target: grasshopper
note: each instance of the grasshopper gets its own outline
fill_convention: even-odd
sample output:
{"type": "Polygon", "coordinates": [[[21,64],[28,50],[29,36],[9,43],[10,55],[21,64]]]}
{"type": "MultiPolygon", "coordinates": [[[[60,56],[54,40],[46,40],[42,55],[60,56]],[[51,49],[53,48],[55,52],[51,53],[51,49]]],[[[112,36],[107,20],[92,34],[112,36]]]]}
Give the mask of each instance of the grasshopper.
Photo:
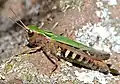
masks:
{"type": "MultiPolygon", "coordinates": [[[[81,66],[94,70],[97,70],[103,73],[107,73],[111,72],[111,71],[110,67],[103,61],[109,59],[110,55],[109,53],[99,51],[82,44],[82,43],[77,42],[66,37],[52,33],[51,31],[40,29],[36,26],[32,25],[33,26],[28,26],[24,25],[24,24],[19,18],[19,20],[21,24],[20,25],[17,21],[16,23],[27,31],[28,34],[28,38],[29,46],[34,47],[39,47],[40,45],[40,49],[48,56],[51,55],[56,57],[60,59],[63,59],[69,62],[74,63],[81,66]]],[[[17,15],[13,12],[15,11],[11,11],[16,15],[17,18],[17,15]]],[[[13,20],[12,17],[11,19],[13,20]]]]}

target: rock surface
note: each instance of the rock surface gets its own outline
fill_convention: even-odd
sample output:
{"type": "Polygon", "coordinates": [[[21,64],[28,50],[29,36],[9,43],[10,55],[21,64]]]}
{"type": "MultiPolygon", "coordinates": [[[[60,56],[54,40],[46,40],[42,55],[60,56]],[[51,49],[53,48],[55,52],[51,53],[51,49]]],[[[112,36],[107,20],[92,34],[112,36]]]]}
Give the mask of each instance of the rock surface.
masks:
{"type": "Polygon", "coordinates": [[[3,84],[23,84],[27,83],[40,84],[51,84],[55,83],[60,84],[86,84],[84,83],[93,84],[120,84],[120,76],[114,76],[110,74],[106,75],[97,71],[94,71],[86,69],[73,66],[69,63],[63,60],[57,62],[58,66],[57,70],[51,75],[51,71],[53,70],[54,66],[47,58],[43,53],[42,51],[30,54],[19,54],[25,51],[30,51],[31,49],[26,46],[28,42],[27,43],[27,39],[25,35],[25,31],[9,19],[8,17],[14,18],[16,22],[17,20],[14,14],[10,11],[10,7],[14,10],[17,15],[19,15],[22,20],[26,25],[30,25],[33,24],[39,26],[40,26],[45,29],[51,30],[55,33],[60,34],[66,31],[67,29],[67,35],[68,33],[69,37],[75,40],[82,42],[87,45],[89,46],[89,44],[93,44],[93,47],[97,48],[104,50],[108,51],[112,54],[110,58],[107,62],[112,64],[112,67],[120,71],[120,57],[119,50],[120,52],[119,36],[120,36],[119,32],[120,32],[119,28],[120,24],[119,17],[120,12],[119,11],[120,2],[115,0],[18,0],[6,0],[2,1],[2,0],[0,2],[0,15],[0,72],[0,83],[3,84]],[[112,1],[116,1],[115,4],[110,4],[114,2],[112,1]],[[99,37],[98,41],[97,39],[98,35],[99,37]]]}

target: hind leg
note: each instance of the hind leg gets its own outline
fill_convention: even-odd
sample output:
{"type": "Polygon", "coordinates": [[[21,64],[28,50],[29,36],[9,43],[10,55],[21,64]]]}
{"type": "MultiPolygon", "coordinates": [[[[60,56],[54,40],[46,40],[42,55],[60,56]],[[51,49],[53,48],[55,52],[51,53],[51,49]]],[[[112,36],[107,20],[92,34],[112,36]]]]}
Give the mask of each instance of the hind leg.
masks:
{"type": "Polygon", "coordinates": [[[57,61],[59,60],[56,60],[57,58],[49,52],[47,52],[43,51],[43,52],[45,55],[50,61],[54,66],[50,74],[50,77],[54,71],[58,68],[57,61]]]}

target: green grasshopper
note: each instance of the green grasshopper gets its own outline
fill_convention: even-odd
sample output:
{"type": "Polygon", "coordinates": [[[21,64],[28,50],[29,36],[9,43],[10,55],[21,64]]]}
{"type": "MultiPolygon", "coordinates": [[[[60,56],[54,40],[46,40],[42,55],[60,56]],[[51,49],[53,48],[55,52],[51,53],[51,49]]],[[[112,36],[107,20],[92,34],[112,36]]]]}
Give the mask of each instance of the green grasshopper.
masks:
{"type": "Polygon", "coordinates": [[[57,42],[63,43],[72,47],[79,49],[79,50],[84,52],[90,54],[89,56],[92,56],[90,57],[95,58],[99,60],[105,60],[109,59],[110,55],[109,53],[101,51],[98,51],[94,49],[82,44],[83,43],[79,43],[66,37],[59,35],[57,35],[49,31],[40,29],[36,26],[32,25],[33,26],[28,26],[27,30],[29,27],[30,30],[35,32],[48,38],[52,40],[55,40],[57,42]]]}
{"type": "MultiPolygon", "coordinates": [[[[23,22],[20,20],[19,20],[21,24],[20,24],[16,22],[17,24],[26,30],[28,34],[28,38],[29,46],[34,47],[39,47],[40,45],[40,49],[44,52],[44,54],[48,56],[51,55],[56,57],[59,58],[63,59],[72,63],[76,63],[75,64],[89,68],[93,70],[97,70],[104,73],[107,73],[111,71],[110,67],[103,61],[109,59],[110,55],[109,53],[98,51],[92,48],[87,47],[89,46],[84,45],[81,43],[75,41],[63,36],[52,33],[51,31],[40,29],[36,26],[25,26],[23,22]]],[[[14,11],[13,12],[15,15],[14,11]]]]}

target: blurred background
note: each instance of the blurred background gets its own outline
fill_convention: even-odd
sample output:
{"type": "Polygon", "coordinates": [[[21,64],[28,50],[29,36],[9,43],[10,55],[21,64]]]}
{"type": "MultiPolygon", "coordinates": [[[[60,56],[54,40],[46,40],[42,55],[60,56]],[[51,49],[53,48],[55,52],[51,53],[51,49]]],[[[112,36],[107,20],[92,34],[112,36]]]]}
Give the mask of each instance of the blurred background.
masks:
{"type": "MultiPolygon", "coordinates": [[[[36,26],[44,25],[44,23],[48,24],[48,21],[53,20],[51,19],[55,17],[51,14],[55,12],[60,12],[59,5],[60,5],[59,2],[61,1],[57,0],[58,1],[54,0],[0,0],[0,60],[1,60],[15,54],[16,52],[15,50],[19,48],[21,48],[19,47],[27,44],[27,43],[25,35],[24,36],[25,32],[19,26],[15,24],[15,21],[18,21],[18,19],[15,15],[10,9],[11,8],[16,14],[25,24],[26,25],[38,25],[36,26]],[[14,22],[10,20],[9,16],[10,17],[14,19],[14,22]]],[[[51,26],[53,26],[52,24],[51,26]]],[[[50,29],[50,26],[49,27],[50,29]]]]}

